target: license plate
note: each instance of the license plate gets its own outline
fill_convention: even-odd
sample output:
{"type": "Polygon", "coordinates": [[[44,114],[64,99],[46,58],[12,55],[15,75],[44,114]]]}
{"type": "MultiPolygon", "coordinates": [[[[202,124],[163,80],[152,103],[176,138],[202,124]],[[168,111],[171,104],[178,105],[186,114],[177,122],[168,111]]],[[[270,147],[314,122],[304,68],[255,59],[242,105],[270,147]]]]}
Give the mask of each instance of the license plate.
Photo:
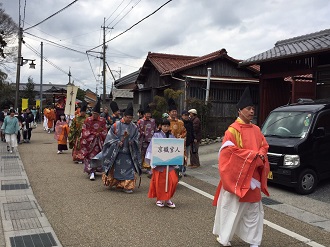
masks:
{"type": "Polygon", "coordinates": [[[268,177],[267,178],[272,180],[273,178],[273,174],[271,170],[268,174],[268,177]]]}

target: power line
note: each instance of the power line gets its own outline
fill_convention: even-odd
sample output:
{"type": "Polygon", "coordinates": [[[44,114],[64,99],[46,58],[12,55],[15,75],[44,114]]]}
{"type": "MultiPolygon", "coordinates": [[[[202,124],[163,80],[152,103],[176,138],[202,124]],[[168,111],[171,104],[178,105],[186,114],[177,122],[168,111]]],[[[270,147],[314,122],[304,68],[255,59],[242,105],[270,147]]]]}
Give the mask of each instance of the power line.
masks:
{"type": "MultiPolygon", "coordinates": [[[[24,32],[27,34],[37,38],[41,40],[43,40],[51,44],[60,48],[61,48],[75,52],[81,54],[85,55],[86,53],[82,51],[79,51],[75,49],[68,47],[65,46],[52,41],[47,39],[43,38],[40,37],[35,35],[28,32],[24,32]]],[[[95,57],[96,57],[98,56],[93,56],[95,57]]],[[[94,55],[90,55],[92,56],[94,55]]]]}
{"type": "MultiPolygon", "coordinates": [[[[157,12],[166,5],[172,1],[173,0],[170,0],[168,1],[162,5],[157,9],[153,12],[142,19],[133,25],[129,28],[124,31],[113,38],[105,42],[106,43],[107,43],[122,35],[127,32],[135,26],[137,25],[157,12]]],[[[92,50],[102,46],[104,44],[101,44],[97,46],[89,50],[92,50]]]]}
{"type": "Polygon", "coordinates": [[[131,9],[119,20],[114,24],[112,28],[113,28],[122,20],[132,11],[134,7],[138,5],[141,1],[142,0],[140,0],[134,5],[133,5],[131,9]]]}
{"type": "Polygon", "coordinates": [[[111,23],[115,21],[120,15],[129,5],[133,0],[130,0],[130,1],[121,11],[108,25],[107,28],[109,27],[111,23]]]}
{"type": "Polygon", "coordinates": [[[35,27],[39,25],[49,19],[61,12],[65,10],[67,8],[74,4],[74,3],[78,1],[79,0],[74,0],[74,1],[70,3],[70,4],[58,11],[53,14],[42,21],[24,30],[25,31],[35,27]]]}
{"type": "Polygon", "coordinates": [[[109,20],[111,17],[117,10],[122,4],[125,0],[123,0],[118,6],[111,14],[105,21],[109,20]]]}
{"type": "MultiPolygon", "coordinates": [[[[44,61],[45,61],[66,75],[68,75],[67,71],[64,70],[52,62],[44,56],[43,57],[44,61]]],[[[25,42],[26,47],[29,49],[38,56],[41,57],[41,56],[40,52],[35,49],[30,45],[25,42]]],[[[76,78],[72,76],[70,76],[83,86],[87,87],[93,90],[95,90],[91,87],[86,85],[85,83],[81,82],[81,80],[76,78]]]]}

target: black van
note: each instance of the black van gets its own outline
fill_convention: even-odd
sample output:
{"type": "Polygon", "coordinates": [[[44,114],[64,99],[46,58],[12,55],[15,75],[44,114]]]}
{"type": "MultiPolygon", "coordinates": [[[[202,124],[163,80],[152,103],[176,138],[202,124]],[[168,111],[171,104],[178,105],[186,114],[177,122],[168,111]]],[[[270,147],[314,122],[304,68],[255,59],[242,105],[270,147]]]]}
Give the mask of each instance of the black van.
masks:
{"type": "Polygon", "coordinates": [[[324,102],[323,103],[310,100],[300,100],[299,103],[284,106],[277,108],[271,112],[265,121],[262,127],[262,131],[269,145],[268,156],[271,171],[268,176],[268,181],[271,182],[295,188],[299,194],[309,194],[313,192],[317,185],[318,181],[330,178],[330,101],[324,102]]]}

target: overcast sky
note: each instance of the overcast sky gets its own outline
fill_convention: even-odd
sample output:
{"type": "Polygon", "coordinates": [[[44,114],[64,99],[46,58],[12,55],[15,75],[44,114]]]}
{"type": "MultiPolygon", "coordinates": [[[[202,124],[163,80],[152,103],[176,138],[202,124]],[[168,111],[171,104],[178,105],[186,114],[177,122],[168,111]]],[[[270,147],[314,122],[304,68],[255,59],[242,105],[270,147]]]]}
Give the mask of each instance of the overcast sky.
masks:
{"type": "MultiPolygon", "coordinates": [[[[120,69],[122,77],[139,69],[143,64],[149,52],[202,56],[225,47],[229,55],[237,59],[247,59],[273,47],[276,41],[310,33],[330,28],[329,22],[330,10],[330,1],[325,0],[186,0],[173,0],[157,12],[124,34],[107,43],[108,47],[106,59],[116,78],[120,69]]],[[[101,44],[103,36],[101,27],[106,17],[106,26],[114,29],[107,29],[106,40],[109,40],[133,25],[168,1],[166,0],[78,0],[68,8],[41,24],[24,32],[24,40],[27,44],[22,46],[22,57],[30,59],[36,59],[36,70],[29,69],[28,65],[21,66],[21,82],[27,82],[27,78],[31,76],[36,84],[40,82],[40,57],[29,49],[27,45],[40,52],[40,42],[44,44],[44,57],[59,68],[56,68],[45,61],[43,68],[43,84],[67,84],[69,80],[68,73],[71,69],[72,79],[76,85],[83,89],[88,89],[102,93],[101,72],[101,59],[86,55],[86,51],[91,49],[95,52],[101,52],[101,47],[93,49],[101,44]],[[80,51],[80,53],[57,47],[48,41],[80,51]]],[[[31,27],[73,2],[73,0],[21,0],[21,17],[24,22],[24,29],[31,27]]],[[[19,0],[1,0],[3,8],[18,24],[19,0]]],[[[8,73],[11,81],[16,82],[16,64],[12,64],[8,73]]],[[[111,75],[107,71],[107,93],[109,93],[113,80],[111,75]]]]}

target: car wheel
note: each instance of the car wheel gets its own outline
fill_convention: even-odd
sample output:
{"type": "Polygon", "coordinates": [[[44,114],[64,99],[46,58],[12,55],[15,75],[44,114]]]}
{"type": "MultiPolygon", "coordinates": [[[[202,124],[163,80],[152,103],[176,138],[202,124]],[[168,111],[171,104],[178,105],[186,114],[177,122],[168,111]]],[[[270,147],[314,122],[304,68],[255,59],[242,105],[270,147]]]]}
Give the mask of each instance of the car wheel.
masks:
{"type": "Polygon", "coordinates": [[[310,169],[306,169],[301,172],[299,176],[298,183],[296,189],[296,191],[300,194],[306,195],[312,193],[315,189],[317,185],[317,177],[316,173],[312,170],[310,169]]]}

